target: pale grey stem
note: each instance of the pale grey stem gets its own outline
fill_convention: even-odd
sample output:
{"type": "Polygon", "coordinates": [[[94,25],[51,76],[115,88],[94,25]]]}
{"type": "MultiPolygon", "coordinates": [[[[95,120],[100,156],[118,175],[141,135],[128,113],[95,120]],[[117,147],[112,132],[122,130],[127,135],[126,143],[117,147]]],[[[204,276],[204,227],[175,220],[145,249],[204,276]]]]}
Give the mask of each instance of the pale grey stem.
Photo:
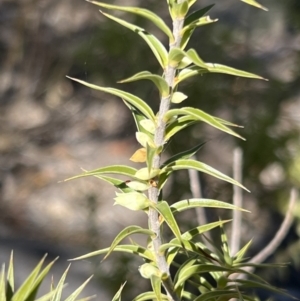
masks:
{"type": "MultiPolygon", "coordinates": [[[[288,209],[284,219],[279,229],[272,240],[269,243],[266,247],[250,260],[249,259],[249,263],[259,264],[260,263],[264,262],[269,256],[273,254],[278,247],[286,236],[293,222],[294,215],[293,213],[298,197],[298,191],[294,188],[290,191],[290,196],[288,209]]],[[[232,275],[231,279],[242,278],[246,278],[246,274],[236,274],[232,275]]],[[[253,272],[255,268],[253,267],[247,267],[243,269],[248,272],[253,272]]]]}
{"type": "MultiPolygon", "coordinates": [[[[241,238],[242,214],[240,210],[233,210],[233,215],[232,228],[230,244],[231,256],[233,256],[238,252],[240,248],[241,238]]],[[[243,154],[241,148],[235,148],[233,154],[233,178],[240,183],[242,183],[242,164],[243,154]]],[[[242,189],[235,184],[233,187],[233,204],[238,207],[242,207],[243,198],[242,193],[242,189]]]]}
{"type": "MultiPolygon", "coordinates": [[[[171,279],[169,267],[165,257],[164,253],[159,251],[162,241],[160,225],[158,212],[155,209],[151,208],[149,210],[149,228],[155,233],[155,237],[153,239],[153,247],[156,259],[157,264],[160,272],[167,276],[163,278],[162,283],[165,289],[167,294],[170,301],[179,301],[179,297],[175,293],[172,279],[171,279]]],[[[164,142],[164,138],[166,126],[166,123],[164,119],[165,114],[168,112],[170,106],[171,100],[171,94],[166,97],[162,97],[158,114],[157,127],[154,136],[154,142],[156,146],[163,146],[164,142]]],[[[173,22],[173,34],[175,42],[170,45],[170,50],[174,47],[179,47],[181,40],[180,32],[183,26],[184,19],[175,19],[173,22]]],[[[176,74],[176,68],[169,66],[167,66],[164,77],[170,88],[170,91],[173,86],[174,79],[176,74]]],[[[151,187],[148,191],[148,196],[151,201],[157,205],[159,192],[157,187],[151,187]]],[[[153,168],[159,168],[160,166],[161,154],[155,156],[153,160],[153,168]]],[[[179,3],[183,1],[181,0],[176,2],[179,3]]]]}

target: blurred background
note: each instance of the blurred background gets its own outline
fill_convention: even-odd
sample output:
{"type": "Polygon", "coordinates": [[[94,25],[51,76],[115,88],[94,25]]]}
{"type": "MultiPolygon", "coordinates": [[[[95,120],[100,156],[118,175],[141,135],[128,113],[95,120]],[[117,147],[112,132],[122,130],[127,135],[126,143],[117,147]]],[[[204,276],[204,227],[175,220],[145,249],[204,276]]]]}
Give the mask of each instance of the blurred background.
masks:
{"type": "MultiPolygon", "coordinates": [[[[47,252],[50,259],[60,255],[61,259],[56,279],[66,265],[68,259],[109,245],[116,234],[125,226],[132,224],[146,225],[145,216],[113,205],[114,189],[94,178],[84,179],[63,183],[58,182],[81,172],[81,167],[87,170],[111,164],[132,164],[128,159],[138,147],[134,137],[135,126],[130,113],[120,99],[86,88],[67,79],[67,75],[100,85],[124,89],[146,100],[155,111],[158,107],[158,94],[152,84],[147,82],[118,85],[117,81],[143,70],[162,73],[146,43],[132,32],[103,17],[96,6],[80,0],[25,0],[21,1],[1,0],[0,5],[0,262],[8,261],[10,249],[14,249],[20,279],[47,252]]],[[[219,22],[199,28],[195,33],[189,45],[197,50],[204,61],[225,64],[267,77],[269,82],[213,74],[192,78],[181,86],[181,91],[188,95],[185,106],[194,106],[245,127],[237,130],[247,141],[239,140],[200,124],[192,127],[180,134],[168,147],[166,156],[190,148],[200,142],[207,142],[198,155],[198,159],[231,176],[233,149],[238,146],[243,150],[243,183],[252,193],[244,193],[244,207],[253,212],[243,215],[243,244],[254,238],[249,256],[255,255],[272,239],[285,216],[291,187],[300,187],[300,0],[280,1],[262,0],[269,12],[261,11],[236,0],[227,0],[218,2],[208,14],[213,18],[218,18],[219,22]]],[[[129,280],[125,288],[128,299],[139,293],[147,283],[140,280],[137,268],[140,262],[132,257],[114,254],[100,266],[101,257],[74,263],[69,276],[69,290],[92,274],[96,274],[86,294],[98,293],[98,300],[109,300],[124,281],[129,280]]],[[[289,262],[288,268],[257,271],[272,283],[295,292],[300,286],[300,204],[294,210],[295,220],[288,234],[279,248],[267,261],[272,262],[289,262]]],[[[220,181],[201,175],[203,197],[232,202],[232,187],[220,181]]],[[[191,196],[187,174],[183,172],[176,172],[164,195],[172,202],[191,196]]],[[[165,2],[160,0],[127,0],[110,2],[126,5],[141,5],[158,13],[170,25],[165,2]]],[[[145,28],[164,40],[162,33],[145,20],[135,16],[117,13],[127,20],[145,28]]],[[[195,212],[190,212],[180,217],[187,227],[196,224],[195,212]]],[[[228,213],[215,212],[207,217],[212,221],[218,219],[218,215],[228,218],[228,213]]],[[[201,0],[197,6],[202,7],[215,3],[209,0],[201,0]]]]}

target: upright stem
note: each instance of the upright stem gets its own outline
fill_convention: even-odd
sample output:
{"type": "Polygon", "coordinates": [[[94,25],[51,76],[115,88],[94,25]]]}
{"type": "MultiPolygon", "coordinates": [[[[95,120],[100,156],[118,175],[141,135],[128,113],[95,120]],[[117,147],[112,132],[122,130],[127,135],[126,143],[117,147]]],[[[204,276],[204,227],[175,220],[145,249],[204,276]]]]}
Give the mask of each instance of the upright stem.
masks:
{"type": "MultiPolygon", "coordinates": [[[[165,257],[164,253],[160,252],[159,249],[162,244],[162,238],[160,228],[159,215],[157,211],[151,208],[149,210],[149,228],[156,234],[153,240],[153,248],[155,253],[156,261],[158,267],[161,273],[163,273],[168,277],[163,277],[163,285],[170,300],[171,301],[175,301],[179,300],[174,291],[173,282],[171,278],[168,264],[165,257]]],[[[160,106],[158,116],[157,126],[154,137],[154,141],[156,146],[163,146],[164,142],[164,138],[166,126],[166,122],[164,120],[164,115],[168,112],[170,105],[172,93],[174,79],[176,74],[176,68],[169,66],[167,66],[164,77],[168,84],[171,92],[169,96],[161,98],[160,106]]],[[[179,47],[181,40],[180,32],[183,26],[184,19],[175,19],[173,22],[173,29],[174,43],[170,44],[170,50],[174,47],[179,47]]],[[[157,204],[159,191],[157,187],[151,187],[148,192],[149,199],[154,203],[157,204]]],[[[153,162],[153,168],[160,168],[161,155],[159,154],[154,157],[153,162]]],[[[179,0],[178,3],[183,1],[179,0]]]]}

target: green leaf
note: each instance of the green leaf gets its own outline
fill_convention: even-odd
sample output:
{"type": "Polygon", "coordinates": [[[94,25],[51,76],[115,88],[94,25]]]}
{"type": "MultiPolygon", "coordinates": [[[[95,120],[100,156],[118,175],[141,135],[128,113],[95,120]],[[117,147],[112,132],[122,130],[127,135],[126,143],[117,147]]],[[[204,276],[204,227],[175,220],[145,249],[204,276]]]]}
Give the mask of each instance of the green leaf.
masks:
{"type": "Polygon", "coordinates": [[[136,14],[145,18],[149,20],[165,33],[169,38],[171,43],[174,41],[174,38],[171,30],[170,29],[161,18],[149,10],[138,7],[132,7],[112,5],[100,2],[87,0],[88,2],[92,3],[101,7],[104,7],[108,9],[123,11],[136,14]]]}
{"type": "Polygon", "coordinates": [[[172,136],[173,136],[177,133],[186,128],[196,123],[197,122],[192,116],[186,115],[188,116],[183,116],[178,118],[173,122],[167,125],[166,129],[166,133],[164,138],[166,143],[172,136]]]}
{"type": "Polygon", "coordinates": [[[147,180],[153,179],[155,177],[160,173],[160,169],[156,169],[154,168],[150,170],[150,172],[149,173],[147,166],[146,168],[142,168],[135,173],[135,177],[138,179],[146,181],[147,180]]]}
{"type": "Polygon", "coordinates": [[[208,6],[207,6],[201,9],[194,11],[186,17],[184,22],[184,26],[186,26],[192,23],[193,22],[198,20],[206,14],[215,4],[213,4],[208,6]]]}
{"type": "Polygon", "coordinates": [[[5,280],[5,264],[2,264],[2,267],[0,277],[0,300],[7,301],[5,300],[10,300],[6,298],[5,280]]]}
{"type": "Polygon", "coordinates": [[[34,300],[38,288],[42,281],[48,273],[53,264],[54,264],[55,260],[53,261],[49,264],[40,272],[42,266],[46,257],[45,255],[43,258],[37,265],[23,283],[20,287],[15,293],[12,298],[12,301],[25,301],[34,300]]]}
{"type": "MultiPolygon", "coordinates": [[[[119,245],[114,248],[113,252],[121,252],[135,254],[150,261],[154,261],[155,259],[152,254],[151,251],[139,245],[119,245]]],[[[73,259],[71,259],[71,261],[80,260],[100,255],[105,254],[109,251],[110,248],[103,248],[105,249],[98,250],[81,256],[73,259]]]]}
{"type": "Polygon", "coordinates": [[[66,297],[65,301],[75,301],[78,296],[83,290],[87,284],[93,276],[90,277],[79,287],[67,298],[66,297]]]}
{"type": "Polygon", "coordinates": [[[229,247],[228,240],[227,236],[222,225],[220,226],[221,230],[221,238],[222,246],[221,246],[223,253],[223,257],[227,266],[232,266],[233,262],[233,258],[231,256],[231,252],[229,247]]]}
{"type": "Polygon", "coordinates": [[[152,120],[148,119],[144,119],[139,121],[140,126],[146,130],[148,132],[152,134],[154,134],[155,133],[156,125],[152,120]]]}
{"type": "Polygon", "coordinates": [[[155,145],[153,139],[153,135],[149,133],[140,132],[136,132],[136,138],[139,143],[140,143],[145,149],[147,144],[154,148],[155,148],[155,145]]]}
{"type": "Polygon", "coordinates": [[[79,175],[69,178],[63,181],[67,181],[83,177],[92,176],[97,176],[107,174],[117,174],[126,176],[130,177],[134,177],[135,174],[137,170],[135,168],[123,165],[110,165],[112,166],[108,166],[89,171],[85,171],[85,172],[79,175]]]}
{"type": "Polygon", "coordinates": [[[171,15],[173,20],[176,19],[183,19],[186,15],[188,11],[189,7],[188,2],[185,0],[183,0],[183,1],[175,3],[174,2],[171,8],[171,15]]]}
{"type": "Polygon", "coordinates": [[[184,51],[177,47],[175,47],[170,50],[168,57],[169,66],[176,68],[182,60],[186,55],[184,51]]]}
{"type": "Polygon", "coordinates": [[[125,193],[131,192],[135,191],[126,184],[128,183],[121,180],[111,177],[100,175],[95,175],[95,177],[100,179],[110,184],[111,184],[117,188],[121,191],[125,193]]]}
{"type": "Polygon", "coordinates": [[[292,296],[283,290],[277,288],[269,284],[265,284],[260,282],[254,281],[253,280],[235,279],[234,281],[241,285],[238,286],[242,288],[259,288],[267,290],[278,293],[283,295],[288,296],[293,298],[292,296]]]}
{"type": "Polygon", "coordinates": [[[124,287],[126,283],[127,282],[123,283],[118,291],[114,296],[112,300],[113,301],[121,301],[121,294],[124,287]]]}
{"type": "Polygon", "coordinates": [[[227,66],[219,64],[211,63],[206,63],[206,65],[208,72],[215,73],[222,73],[240,77],[244,77],[248,78],[259,79],[267,81],[269,80],[258,75],[241,70],[237,69],[227,66]]]}
{"type": "Polygon", "coordinates": [[[56,288],[55,293],[52,298],[51,301],[61,301],[62,297],[62,291],[64,287],[65,280],[68,272],[70,268],[70,263],[60,279],[58,283],[56,288]]]}
{"type": "Polygon", "coordinates": [[[179,153],[171,157],[162,164],[160,168],[162,169],[164,167],[180,159],[188,159],[197,153],[203,146],[206,142],[202,143],[201,143],[190,149],[179,153]]]}
{"type": "Polygon", "coordinates": [[[72,80],[77,82],[90,88],[108,93],[119,97],[125,100],[137,109],[149,119],[154,120],[156,119],[152,110],[143,100],[136,96],[127,92],[118,89],[105,87],[101,87],[93,84],[88,83],[84,81],[67,76],[67,78],[69,78],[72,80]]]}
{"type": "Polygon", "coordinates": [[[178,160],[166,166],[161,170],[160,174],[162,174],[166,172],[171,171],[186,169],[194,169],[205,173],[210,175],[214,177],[238,186],[248,191],[243,185],[231,178],[215,169],[208,165],[204,163],[189,159],[191,160],[178,160]]]}
{"type": "Polygon", "coordinates": [[[138,132],[142,132],[147,133],[147,132],[143,126],[141,126],[141,122],[144,120],[149,120],[138,110],[128,102],[127,101],[123,99],[123,101],[128,108],[130,109],[134,119],[138,132]]]}
{"type": "Polygon", "coordinates": [[[191,277],[196,274],[198,275],[199,274],[215,272],[232,272],[232,269],[227,268],[213,264],[194,264],[196,265],[188,266],[180,270],[177,277],[177,281],[175,283],[175,289],[184,284],[186,280],[187,280],[191,277]]]}
{"type": "Polygon", "coordinates": [[[223,221],[213,222],[208,224],[202,225],[192,229],[182,234],[182,239],[187,240],[189,240],[188,241],[192,239],[196,236],[205,232],[209,231],[226,223],[232,221],[230,220],[225,220],[223,221]]]}
{"type": "Polygon", "coordinates": [[[7,300],[11,300],[12,297],[15,289],[14,280],[14,274],[13,257],[13,251],[11,251],[10,259],[8,268],[7,277],[6,292],[6,296],[7,300]]]}
{"type": "Polygon", "coordinates": [[[156,154],[157,149],[155,148],[153,148],[147,143],[146,147],[147,151],[147,162],[148,174],[150,174],[152,169],[153,161],[154,158],[156,154]]]}
{"type": "Polygon", "coordinates": [[[259,8],[263,10],[268,11],[268,9],[257,2],[258,1],[252,0],[241,0],[241,1],[253,6],[259,8]]]}
{"type": "Polygon", "coordinates": [[[204,293],[197,297],[194,301],[199,301],[214,300],[217,298],[222,300],[223,297],[224,299],[225,300],[229,300],[233,298],[238,298],[239,295],[238,292],[237,292],[233,290],[229,291],[230,290],[222,290],[216,289],[215,291],[211,291],[204,293]]]}
{"type": "Polygon", "coordinates": [[[180,230],[176,221],[169,205],[166,201],[162,201],[153,206],[153,208],[157,210],[162,217],[163,217],[165,221],[168,225],[171,230],[174,234],[176,238],[180,241],[181,241],[181,235],[180,230]]]}
{"type": "Polygon", "coordinates": [[[224,65],[208,63],[204,63],[206,64],[206,68],[201,67],[197,66],[193,66],[188,68],[186,68],[179,72],[178,76],[175,78],[174,85],[175,86],[188,78],[197,75],[207,73],[222,73],[236,76],[250,78],[266,80],[267,82],[267,79],[257,75],[240,70],[230,67],[224,65]]]}
{"type": "Polygon", "coordinates": [[[193,119],[197,121],[201,121],[206,123],[226,133],[244,140],[244,138],[220,122],[213,116],[204,112],[202,110],[190,107],[181,107],[183,108],[169,110],[164,116],[165,120],[168,120],[174,116],[183,115],[188,116],[193,119]]]}
{"type": "Polygon", "coordinates": [[[147,209],[150,205],[150,200],[143,194],[139,192],[133,191],[135,192],[121,193],[116,193],[117,197],[114,198],[115,202],[114,205],[119,205],[131,210],[136,211],[147,209]]]}
{"type": "MultiPolygon", "coordinates": [[[[156,299],[156,296],[154,292],[150,291],[149,292],[145,292],[135,297],[132,301],[143,301],[156,299]]],[[[161,295],[162,300],[167,301],[169,300],[167,296],[168,295],[162,294],[161,295]]]]}
{"type": "Polygon", "coordinates": [[[150,235],[148,236],[154,235],[154,232],[148,229],[144,229],[139,226],[128,226],[119,233],[115,238],[111,244],[109,249],[102,261],[103,261],[113,252],[116,247],[122,240],[131,235],[136,234],[141,234],[150,235]]]}
{"type": "Polygon", "coordinates": [[[148,80],[150,80],[155,84],[159,91],[161,96],[163,97],[167,97],[170,93],[169,92],[169,87],[165,79],[162,77],[158,75],[150,73],[149,71],[142,71],[126,79],[119,81],[119,83],[125,83],[130,82],[147,79],[148,80]]]}
{"type": "MultiPolygon", "coordinates": [[[[233,210],[238,210],[246,212],[250,212],[249,211],[231,204],[229,203],[211,199],[191,198],[193,199],[182,200],[175,203],[171,205],[171,209],[173,213],[174,214],[190,209],[198,207],[209,208],[217,208],[233,210]]],[[[219,225],[223,224],[221,222],[219,225]]]]}
{"type": "Polygon", "coordinates": [[[102,14],[118,23],[127,28],[135,32],[143,38],[150,48],[154,54],[157,60],[163,69],[165,69],[167,65],[168,61],[168,53],[166,49],[160,41],[153,35],[149,33],[142,28],[127,22],[119,18],[117,18],[113,16],[103,12],[101,12],[102,14]]]}
{"type": "Polygon", "coordinates": [[[175,104],[183,102],[184,100],[188,98],[188,96],[181,92],[174,92],[172,96],[171,101],[173,103],[177,103],[175,104]]]}
{"type": "Polygon", "coordinates": [[[252,242],[252,238],[245,246],[234,255],[234,264],[235,264],[242,261],[244,258],[245,253],[246,253],[250,246],[252,242]]]}
{"type": "Polygon", "coordinates": [[[146,279],[150,279],[152,275],[160,277],[160,272],[158,268],[158,267],[153,264],[149,263],[145,263],[139,267],[139,271],[142,277],[146,279]]]}
{"type": "Polygon", "coordinates": [[[28,296],[25,301],[31,301],[35,300],[35,298],[37,294],[39,288],[44,279],[48,274],[53,265],[56,261],[58,258],[57,256],[57,258],[48,264],[39,274],[36,278],[33,285],[32,285],[30,294],[28,296]]]}
{"type": "Polygon", "coordinates": [[[161,278],[155,275],[152,275],[150,279],[152,288],[155,294],[156,298],[158,301],[162,301],[163,300],[161,292],[161,282],[162,282],[161,278]]]}
{"type": "Polygon", "coordinates": [[[125,183],[127,184],[126,185],[135,191],[144,191],[150,188],[150,184],[146,182],[134,181],[129,181],[125,183]]]}
{"type": "Polygon", "coordinates": [[[181,49],[184,49],[188,43],[193,33],[196,28],[202,26],[217,22],[219,20],[217,19],[212,19],[208,16],[205,16],[195,21],[184,27],[183,28],[180,33],[182,37],[180,45],[181,49]]]}

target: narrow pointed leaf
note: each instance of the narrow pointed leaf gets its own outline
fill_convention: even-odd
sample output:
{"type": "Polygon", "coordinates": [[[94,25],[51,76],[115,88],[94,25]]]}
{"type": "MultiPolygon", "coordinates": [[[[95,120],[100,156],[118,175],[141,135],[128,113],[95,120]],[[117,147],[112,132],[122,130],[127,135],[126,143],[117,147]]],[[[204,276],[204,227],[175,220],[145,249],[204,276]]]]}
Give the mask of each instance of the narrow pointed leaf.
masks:
{"type": "Polygon", "coordinates": [[[175,86],[186,79],[200,74],[209,73],[222,73],[240,77],[244,77],[249,78],[266,80],[267,81],[268,80],[264,78],[255,74],[247,72],[237,69],[223,65],[219,64],[205,63],[206,64],[206,68],[201,67],[197,66],[193,66],[182,70],[175,79],[174,86],[175,86]]]}
{"type": "Polygon", "coordinates": [[[169,87],[165,79],[162,77],[158,75],[150,73],[149,71],[143,71],[136,74],[129,78],[119,81],[119,83],[124,83],[136,81],[140,80],[144,80],[146,79],[151,81],[155,84],[159,91],[161,96],[163,97],[167,97],[169,94],[169,87]]]}
{"type": "Polygon", "coordinates": [[[178,170],[187,169],[194,169],[200,171],[227,182],[240,187],[248,191],[243,185],[231,178],[217,170],[206,164],[201,162],[189,159],[190,160],[178,160],[168,165],[161,170],[160,174],[164,173],[165,172],[178,170]]]}
{"type": "Polygon", "coordinates": [[[156,154],[156,148],[152,148],[148,143],[146,146],[147,146],[147,165],[149,175],[152,169],[153,161],[153,160],[156,154]]]}
{"type": "Polygon", "coordinates": [[[188,116],[183,116],[179,117],[176,121],[171,123],[172,124],[167,125],[165,137],[165,142],[166,142],[173,136],[177,133],[186,128],[196,123],[197,121],[191,116],[186,115],[188,116]]]}
{"type": "Polygon", "coordinates": [[[164,118],[167,120],[174,116],[181,115],[189,116],[189,117],[195,119],[193,120],[204,122],[215,128],[219,129],[221,131],[226,132],[226,133],[244,140],[245,139],[238,134],[222,123],[218,121],[215,117],[202,111],[202,110],[190,107],[183,107],[179,109],[172,109],[170,110],[166,113],[164,118]]]}
{"type": "Polygon", "coordinates": [[[11,300],[13,294],[15,289],[14,280],[14,271],[13,256],[13,252],[12,250],[10,257],[10,258],[7,275],[6,293],[6,296],[8,300],[11,300]]]}
{"type": "Polygon", "coordinates": [[[193,12],[186,17],[184,22],[184,26],[186,26],[195,21],[196,21],[205,15],[215,4],[213,4],[208,6],[207,6],[201,9],[199,9],[193,12]]]}
{"type": "Polygon", "coordinates": [[[181,49],[184,49],[188,43],[194,31],[197,27],[208,25],[212,23],[214,23],[218,21],[218,19],[212,19],[208,16],[205,16],[183,27],[183,28],[181,31],[181,35],[182,37],[180,45],[181,49]]]}
{"type": "Polygon", "coordinates": [[[0,277],[0,300],[6,301],[7,300],[6,297],[5,279],[5,264],[2,264],[1,272],[0,277]]]}
{"type": "Polygon", "coordinates": [[[156,119],[152,110],[143,100],[136,96],[127,92],[118,89],[105,87],[98,86],[84,81],[67,76],[67,78],[71,78],[70,79],[88,87],[97,90],[111,94],[119,97],[125,100],[137,109],[148,118],[152,120],[156,119]]]}
{"type": "Polygon", "coordinates": [[[100,179],[110,184],[111,184],[117,188],[121,191],[125,193],[131,192],[135,191],[129,187],[126,183],[127,182],[122,181],[122,180],[107,176],[101,175],[95,175],[95,177],[100,179]]]}
{"type": "Polygon", "coordinates": [[[125,238],[133,234],[141,234],[150,235],[148,236],[154,235],[153,231],[152,231],[148,229],[144,229],[139,226],[128,226],[119,233],[115,238],[111,244],[111,245],[107,253],[103,259],[102,261],[106,259],[114,250],[119,243],[125,238]]]}
{"type": "Polygon", "coordinates": [[[267,11],[269,10],[265,7],[261,5],[261,4],[254,0],[241,0],[241,1],[253,6],[259,8],[263,10],[267,11]]]}
{"type": "Polygon", "coordinates": [[[53,301],[52,298],[55,294],[56,293],[56,289],[55,289],[51,291],[37,299],[34,301],[53,301]]]}
{"type": "Polygon", "coordinates": [[[51,301],[61,301],[62,293],[64,286],[66,277],[68,272],[70,268],[70,263],[60,279],[58,283],[56,288],[56,292],[51,301]]]}
{"type": "Polygon", "coordinates": [[[123,165],[110,165],[112,166],[107,166],[102,168],[94,169],[96,170],[87,171],[79,175],[69,178],[63,181],[67,181],[83,177],[91,176],[95,176],[107,174],[117,174],[126,176],[130,177],[134,177],[135,174],[137,170],[135,168],[123,165]]]}
{"type": "Polygon", "coordinates": [[[161,283],[162,281],[160,277],[153,275],[152,275],[150,279],[152,288],[154,293],[155,293],[156,298],[158,301],[162,301],[163,300],[161,292],[161,283]]]}
{"type": "Polygon", "coordinates": [[[173,35],[170,29],[160,17],[149,10],[138,7],[134,7],[122,6],[112,5],[100,2],[87,0],[88,2],[92,3],[101,7],[106,7],[104,8],[122,11],[131,13],[136,14],[145,18],[149,20],[165,33],[169,38],[172,43],[174,39],[173,35]]]}
{"type": "Polygon", "coordinates": [[[222,73],[235,76],[242,77],[257,79],[268,81],[269,80],[258,75],[241,70],[237,69],[227,66],[219,64],[211,63],[206,63],[206,66],[208,70],[208,72],[215,73],[222,73]]]}
{"type": "Polygon", "coordinates": [[[130,109],[134,119],[138,132],[143,132],[147,133],[147,131],[142,127],[140,123],[144,120],[148,120],[144,115],[128,102],[127,101],[123,99],[123,101],[128,108],[130,109]]]}
{"type": "MultiPolygon", "coordinates": [[[[121,252],[135,254],[150,261],[154,261],[155,260],[151,251],[139,245],[119,245],[114,248],[113,252],[121,252]]],[[[100,250],[99,250],[77,257],[73,259],[71,259],[71,261],[80,260],[100,255],[105,254],[109,251],[110,248],[105,248],[100,250]]]]}
{"type": "Polygon", "coordinates": [[[221,219],[221,221],[209,223],[209,224],[202,225],[192,229],[182,234],[182,238],[185,240],[190,240],[194,238],[196,236],[205,232],[209,231],[226,223],[232,221],[230,220],[226,220],[222,221],[221,219]]]}
{"type": "Polygon", "coordinates": [[[202,143],[201,143],[190,149],[179,153],[171,157],[162,164],[161,168],[162,168],[180,159],[188,159],[193,156],[204,146],[206,142],[202,143]]]}
{"type": "Polygon", "coordinates": [[[279,289],[269,284],[266,284],[251,280],[235,279],[236,282],[240,284],[239,287],[244,288],[259,288],[267,290],[281,294],[287,296],[291,297],[291,295],[281,289],[279,289]]]}
{"type": "Polygon", "coordinates": [[[160,202],[154,206],[154,209],[156,209],[164,219],[175,236],[180,242],[181,240],[181,234],[180,230],[169,205],[166,201],[161,201],[163,202],[160,202]]]}
{"type": "MultiPolygon", "coordinates": [[[[216,208],[234,210],[238,210],[246,212],[250,212],[249,211],[231,204],[229,203],[211,199],[193,198],[191,199],[190,199],[179,201],[175,203],[170,206],[173,213],[174,214],[190,209],[198,207],[209,208],[216,208]]],[[[219,225],[223,224],[221,221],[219,225]]]]}
{"type": "Polygon", "coordinates": [[[102,14],[118,23],[127,28],[135,32],[143,38],[150,48],[155,56],[157,60],[163,69],[167,66],[168,58],[168,53],[166,49],[160,41],[153,35],[149,33],[142,28],[120,19],[106,13],[102,12],[102,14]]]}
{"type": "Polygon", "coordinates": [[[31,286],[31,291],[25,301],[31,301],[35,300],[35,298],[39,289],[40,286],[45,278],[48,274],[50,270],[56,261],[57,261],[58,257],[51,262],[40,272],[36,278],[32,287],[31,286]]]}
{"type": "Polygon", "coordinates": [[[181,285],[188,279],[194,275],[197,274],[209,273],[214,272],[232,272],[232,269],[227,268],[220,266],[219,266],[212,264],[194,264],[196,265],[188,266],[188,267],[181,270],[180,269],[180,273],[178,273],[178,279],[175,284],[175,289],[179,287],[181,285]]]}
{"type": "Polygon", "coordinates": [[[19,289],[17,290],[12,299],[12,301],[21,301],[26,300],[26,299],[31,293],[32,292],[34,283],[39,273],[43,263],[45,259],[45,255],[43,258],[33,270],[23,283],[19,289]]]}
{"type": "Polygon", "coordinates": [[[252,242],[252,238],[244,247],[235,254],[234,259],[234,263],[236,263],[242,261],[244,258],[245,253],[246,253],[250,246],[252,242]]]}
{"type": "Polygon", "coordinates": [[[216,289],[215,291],[211,291],[204,293],[197,297],[194,301],[199,301],[214,300],[217,298],[224,298],[224,300],[229,300],[233,298],[238,298],[239,295],[238,292],[237,292],[233,290],[229,291],[230,290],[220,290],[216,289]]]}
{"type": "Polygon", "coordinates": [[[67,299],[66,297],[65,301],[75,301],[78,296],[83,290],[87,284],[91,279],[94,276],[89,277],[80,287],[78,287],[67,299]]]}
{"type": "Polygon", "coordinates": [[[126,282],[122,284],[120,288],[114,296],[112,300],[113,301],[121,301],[121,294],[124,287],[126,283],[126,282]]]}
{"type": "MultiPolygon", "coordinates": [[[[156,299],[156,297],[155,293],[151,291],[152,292],[146,292],[139,295],[135,297],[132,301],[144,301],[151,300],[151,301],[155,299],[156,299]]],[[[167,301],[169,300],[167,296],[165,294],[161,294],[161,296],[162,300],[167,301]]]]}

